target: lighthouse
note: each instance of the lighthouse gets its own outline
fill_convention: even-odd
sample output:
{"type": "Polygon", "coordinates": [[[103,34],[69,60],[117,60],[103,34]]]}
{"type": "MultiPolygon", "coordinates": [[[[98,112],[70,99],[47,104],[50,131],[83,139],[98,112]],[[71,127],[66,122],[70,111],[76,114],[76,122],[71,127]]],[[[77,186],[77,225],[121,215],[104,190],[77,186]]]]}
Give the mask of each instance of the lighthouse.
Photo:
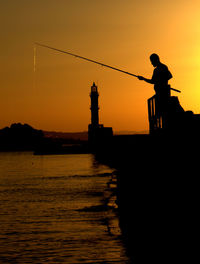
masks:
{"type": "Polygon", "coordinates": [[[91,124],[89,124],[88,129],[88,140],[90,145],[92,149],[95,149],[104,143],[113,136],[112,128],[110,127],[104,127],[103,124],[99,124],[99,105],[98,101],[99,97],[98,88],[94,82],[93,83],[92,87],[91,85],[91,90],[90,94],[91,104],[90,108],[91,112],[91,124]]]}
{"type": "Polygon", "coordinates": [[[99,95],[97,87],[93,81],[93,85],[91,87],[91,91],[90,95],[91,101],[91,108],[90,106],[91,114],[91,126],[94,128],[98,128],[99,126],[99,112],[98,99],[99,95]]]}

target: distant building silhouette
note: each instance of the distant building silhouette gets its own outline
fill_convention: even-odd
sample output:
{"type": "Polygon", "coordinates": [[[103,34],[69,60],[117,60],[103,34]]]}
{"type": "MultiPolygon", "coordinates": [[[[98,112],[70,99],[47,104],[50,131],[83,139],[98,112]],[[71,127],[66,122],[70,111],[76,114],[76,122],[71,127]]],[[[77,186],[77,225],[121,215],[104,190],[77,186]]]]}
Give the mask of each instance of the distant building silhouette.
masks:
{"type": "Polygon", "coordinates": [[[112,127],[104,127],[103,124],[99,124],[99,107],[98,100],[99,96],[98,89],[94,82],[93,81],[93,85],[91,87],[90,97],[91,99],[91,108],[90,106],[91,114],[91,124],[89,124],[88,129],[88,139],[90,146],[95,148],[95,147],[108,139],[113,136],[113,134],[112,127]]]}

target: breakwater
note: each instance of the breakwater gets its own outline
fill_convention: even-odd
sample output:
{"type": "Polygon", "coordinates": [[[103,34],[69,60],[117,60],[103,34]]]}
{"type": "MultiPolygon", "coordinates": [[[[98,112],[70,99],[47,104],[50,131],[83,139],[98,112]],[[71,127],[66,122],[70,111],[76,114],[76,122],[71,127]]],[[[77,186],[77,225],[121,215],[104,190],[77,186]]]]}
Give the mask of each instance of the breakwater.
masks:
{"type": "Polygon", "coordinates": [[[133,263],[190,263],[199,258],[199,252],[198,245],[196,241],[199,236],[199,216],[198,212],[199,204],[198,161],[199,140],[195,137],[187,136],[162,136],[136,135],[134,136],[123,136],[113,137],[113,140],[99,147],[96,152],[96,158],[102,162],[117,169],[118,174],[117,181],[117,192],[119,211],[121,229],[131,258],[133,263]]]}

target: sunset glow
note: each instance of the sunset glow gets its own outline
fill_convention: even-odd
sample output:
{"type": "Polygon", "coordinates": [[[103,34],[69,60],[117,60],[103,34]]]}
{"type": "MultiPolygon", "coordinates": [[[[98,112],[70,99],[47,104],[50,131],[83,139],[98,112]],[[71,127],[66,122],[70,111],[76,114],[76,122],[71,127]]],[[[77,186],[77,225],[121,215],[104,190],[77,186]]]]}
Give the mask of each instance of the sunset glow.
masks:
{"type": "Polygon", "coordinates": [[[1,117],[0,122],[1,128],[15,122],[27,123],[38,129],[61,131],[86,131],[90,120],[90,87],[94,81],[98,85],[100,109],[100,122],[108,126],[112,126],[114,131],[141,131],[148,130],[147,99],[153,95],[154,91],[152,86],[133,77],[109,69],[40,47],[37,47],[35,60],[34,57],[34,42],[39,42],[56,48],[70,51],[136,74],[151,77],[153,68],[149,60],[149,55],[154,52],[159,54],[162,62],[168,66],[173,75],[171,86],[182,91],[181,95],[173,92],[185,110],[191,110],[195,113],[200,113],[200,2],[195,0],[188,1],[184,0],[163,1],[155,0],[151,1],[143,0],[139,1],[125,0],[62,0],[6,1],[2,0],[0,4],[1,30],[1,64],[0,68],[1,76],[0,91],[1,89],[0,106],[1,117]]]}

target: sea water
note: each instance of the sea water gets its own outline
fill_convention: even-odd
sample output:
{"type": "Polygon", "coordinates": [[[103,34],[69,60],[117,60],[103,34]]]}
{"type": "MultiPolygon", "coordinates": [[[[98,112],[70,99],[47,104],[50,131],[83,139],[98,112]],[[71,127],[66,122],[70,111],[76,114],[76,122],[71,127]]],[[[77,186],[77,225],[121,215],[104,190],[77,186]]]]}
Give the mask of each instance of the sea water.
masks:
{"type": "Polygon", "coordinates": [[[126,254],[126,250],[123,244],[116,207],[115,186],[115,171],[109,167],[99,164],[91,154],[71,155],[56,155],[36,156],[31,152],[11,153],[0,153],[0,263],[18,263],[22,264],[27,263],[71,263],[130,263],[126,254]]]}

